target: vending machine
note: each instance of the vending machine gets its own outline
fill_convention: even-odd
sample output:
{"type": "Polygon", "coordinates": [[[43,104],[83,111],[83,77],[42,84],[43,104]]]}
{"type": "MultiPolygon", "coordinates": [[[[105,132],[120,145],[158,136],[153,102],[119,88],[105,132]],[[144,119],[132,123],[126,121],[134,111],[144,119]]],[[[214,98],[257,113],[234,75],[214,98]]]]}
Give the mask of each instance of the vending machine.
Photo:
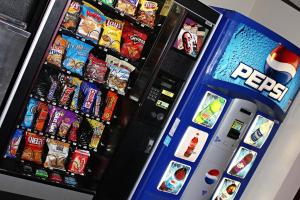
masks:
{"type": "Polygon", "coordinates": [[[197,1],[167,0],[49,0],[42,19],[28,52],[25,58],[0,118],[0,190],[16,193],[40,199],[119,199],[127,199],[147,160],[161,136],[161,131],[180,101],[183,93],[191,81],[192,74],[196,71],[198,64],[217,26],[220,16],[218,12],[197,1]]]}
{"type": "Polygon", "coordinates": [[[199,71],[195,73],[172,118],[163,131],[161,139],[155,151],[151,156],[132,192],[130,198],[138,200],[143,199],[161,200],[165,199],[198,200],[225,200],[241,199],[242,194],[270,144],[278,129],[285,117],[299,89],[300,83],[300,49],[269,29],[234,11],[216,8],[223,16],[215,33],[198,66],[199,71]]]}

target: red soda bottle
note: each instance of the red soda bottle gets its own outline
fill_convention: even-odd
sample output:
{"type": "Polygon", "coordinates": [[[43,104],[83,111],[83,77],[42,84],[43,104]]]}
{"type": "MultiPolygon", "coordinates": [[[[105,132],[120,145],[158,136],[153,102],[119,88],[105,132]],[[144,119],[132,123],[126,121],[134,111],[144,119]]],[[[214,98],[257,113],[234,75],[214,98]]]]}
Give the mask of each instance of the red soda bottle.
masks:
{"type": "Polygon", "coordinates": [[[185,157],[190,157],[193,152],[195,148],[198,143],[198,139],[199,133],[197,133],[195,137],[191,138],[193,139],[191,140],[189,145],[186,150],[184,154],[185,157]]]}

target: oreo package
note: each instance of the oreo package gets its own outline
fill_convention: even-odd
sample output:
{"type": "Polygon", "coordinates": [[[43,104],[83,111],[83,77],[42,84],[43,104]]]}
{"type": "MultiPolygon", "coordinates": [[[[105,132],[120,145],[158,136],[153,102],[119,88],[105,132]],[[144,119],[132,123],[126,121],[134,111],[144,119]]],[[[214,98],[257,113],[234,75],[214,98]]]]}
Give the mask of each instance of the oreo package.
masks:
{"type": "Polygon", "coordinates": [[[14,134],[10,140],[10,142],[7,148],[6,152],[4,156],[4,158],[16,158],[16,156],[21,140],[23,136],[23,130],[19,129],[15,129],[17,130],[14,133],[14,134]]]}
{"type": "Polygon", "coordinates": [[[26,110],[26,111],[22,124],[23,127],[29,128],[33,128],[33,126],[37,110],[38,104],[39,101],[33,98],[30,98],[27,105],[26,110]]]}
{"type": "Polygon", "coordinates": [[[83,42],[72,37],[66,36],[67,35],[63,35],[61,36],[69,42],[69,44],[66,51],[67,51],[65,58],[63,62],[63,67],[67,70],[78,75],[83,76],[83,69],[88,58],[89,53],[93,47],[83,42]]]}

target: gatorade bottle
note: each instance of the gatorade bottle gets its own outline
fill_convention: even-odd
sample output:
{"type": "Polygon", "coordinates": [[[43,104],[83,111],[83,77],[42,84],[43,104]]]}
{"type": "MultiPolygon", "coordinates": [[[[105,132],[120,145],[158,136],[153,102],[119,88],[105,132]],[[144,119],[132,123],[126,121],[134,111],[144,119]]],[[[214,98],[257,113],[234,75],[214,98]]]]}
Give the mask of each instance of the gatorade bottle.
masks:
{"type": "Polygon", "coordinates": [[[249,153],[250,154],[245,155],[243,159],[238,162],[240,163],[238,163],[230,170],[230,174],[235,175],[237,174],[243,169],[251,162],[253,158],[253,154],[249,153]]]}
{"type": "Polygon", "coordinates": [[[207,124],[207,121],[218,112],[221,110],[222,106],[224,103],[224,99],[220,98],[218,98],[213,101],[205,108],[198,113],[195,119],[195,122],[199,124],[207,124]]]}

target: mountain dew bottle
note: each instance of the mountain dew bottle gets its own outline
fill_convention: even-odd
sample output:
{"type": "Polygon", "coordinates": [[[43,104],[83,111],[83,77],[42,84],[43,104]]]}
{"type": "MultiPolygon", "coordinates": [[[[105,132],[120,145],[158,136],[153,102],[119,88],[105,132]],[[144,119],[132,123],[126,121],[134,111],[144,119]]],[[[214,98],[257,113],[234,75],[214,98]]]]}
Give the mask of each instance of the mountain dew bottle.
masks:
{"type": "Polygon", "coordinates": [[[206,107],[198,113],[194,121],[194,122],[198,124],[212,126],[212,124],[208,124],[208,121],[211,120],[212,117],[221,110],[224,104],[225,100],[223,98],[219,97],[218,97],[214,100],[206,107]]]}

